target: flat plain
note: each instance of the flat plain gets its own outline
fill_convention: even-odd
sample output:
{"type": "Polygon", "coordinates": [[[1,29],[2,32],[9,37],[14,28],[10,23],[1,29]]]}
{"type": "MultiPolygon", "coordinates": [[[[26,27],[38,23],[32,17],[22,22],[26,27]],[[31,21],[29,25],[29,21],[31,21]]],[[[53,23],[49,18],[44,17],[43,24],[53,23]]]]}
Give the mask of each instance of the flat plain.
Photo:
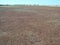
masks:
{"type": "Polygon", "coordinates": [[[60,7],[56,7],[42,6],[26,6],[23,5],[19,6],[0,6],[0,45],[60,45],[60,7]]]}

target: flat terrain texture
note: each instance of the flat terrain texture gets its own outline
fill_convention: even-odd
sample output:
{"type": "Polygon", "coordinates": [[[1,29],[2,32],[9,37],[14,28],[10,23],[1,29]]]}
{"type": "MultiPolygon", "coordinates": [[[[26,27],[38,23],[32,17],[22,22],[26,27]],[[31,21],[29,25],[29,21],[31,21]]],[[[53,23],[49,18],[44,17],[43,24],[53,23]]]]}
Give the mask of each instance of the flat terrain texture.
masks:
{"type": "Polygon", "coordinates": [[[60,45],[60,7],[55,7],[41,6],[24,6],[20,5],[22,6],[0,6],[0,45],[60,45]]]}

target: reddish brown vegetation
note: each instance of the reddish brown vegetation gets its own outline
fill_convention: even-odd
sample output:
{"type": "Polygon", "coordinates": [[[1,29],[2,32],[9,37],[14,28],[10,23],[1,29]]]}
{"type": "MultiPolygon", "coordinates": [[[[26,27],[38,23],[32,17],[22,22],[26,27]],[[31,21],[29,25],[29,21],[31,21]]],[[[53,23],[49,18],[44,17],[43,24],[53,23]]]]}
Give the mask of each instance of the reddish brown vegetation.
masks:
{"type": "Polygon", "coordinates": [[[1,12],[0,10],[0,45],[60,45],[60,7],[40,7],[36,6],[38,7],[34,6],[29,7],[31,6],[17,6],[15,7],[4,7],[0,8],[1,12]]]}

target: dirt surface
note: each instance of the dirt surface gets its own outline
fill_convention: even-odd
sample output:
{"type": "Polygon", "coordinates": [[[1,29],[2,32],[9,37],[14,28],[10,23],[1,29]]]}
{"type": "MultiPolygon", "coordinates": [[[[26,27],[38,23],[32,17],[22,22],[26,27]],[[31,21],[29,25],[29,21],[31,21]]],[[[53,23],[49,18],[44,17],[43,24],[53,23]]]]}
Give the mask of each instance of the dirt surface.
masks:
{"type": "Polygon", "coordinates": [[[3,6],[1,7],[0,8],[0,45],[60,45],[60,7],[52,7],[38,6],[3,6]]]}

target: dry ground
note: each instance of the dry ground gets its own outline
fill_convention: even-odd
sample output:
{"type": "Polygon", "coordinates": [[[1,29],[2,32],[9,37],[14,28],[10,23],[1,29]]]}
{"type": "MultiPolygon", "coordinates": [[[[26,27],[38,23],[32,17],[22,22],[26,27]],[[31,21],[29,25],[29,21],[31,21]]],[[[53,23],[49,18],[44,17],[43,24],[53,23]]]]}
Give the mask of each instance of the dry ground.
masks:
{"type": "Polygon", "coordinates": [[[0,8],[0,45],[60,45],[60,7],[52,7],[38,6],[3,6],[1,7],[0,8]]]}

